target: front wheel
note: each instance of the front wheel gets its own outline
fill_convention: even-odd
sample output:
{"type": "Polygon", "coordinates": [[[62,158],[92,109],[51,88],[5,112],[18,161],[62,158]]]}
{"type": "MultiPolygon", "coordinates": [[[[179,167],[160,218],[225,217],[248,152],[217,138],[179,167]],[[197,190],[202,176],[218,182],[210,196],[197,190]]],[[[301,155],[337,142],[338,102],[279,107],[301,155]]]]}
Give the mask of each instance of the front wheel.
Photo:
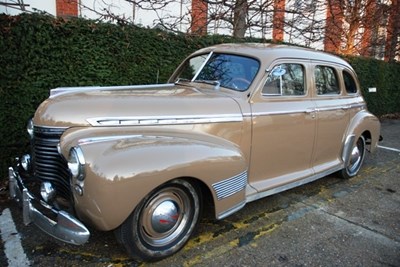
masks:
{"type": "Polygon", "coordinates": [[[174,180],[156,189],[144,198],[128,218],[118,229],[118,239],[125,247],[130,255],[134,258],[140,260],[152,261],[161,259],[170,256],[182,248],[188,240],[195,229],[198,223],[200,217],[201,203],[199,192],[197,188],[187,181],[183,180],[174,180]]]}
{"type": "Polygon", "coordinates": [[[352,148],[351,151],[350,157],[345,167],[341,172],[341,177],[347,179],[353,177],[357,175],[363,163],[365,155],[366,147],[365,137],[361,136],[359,138],[352,148]]]}

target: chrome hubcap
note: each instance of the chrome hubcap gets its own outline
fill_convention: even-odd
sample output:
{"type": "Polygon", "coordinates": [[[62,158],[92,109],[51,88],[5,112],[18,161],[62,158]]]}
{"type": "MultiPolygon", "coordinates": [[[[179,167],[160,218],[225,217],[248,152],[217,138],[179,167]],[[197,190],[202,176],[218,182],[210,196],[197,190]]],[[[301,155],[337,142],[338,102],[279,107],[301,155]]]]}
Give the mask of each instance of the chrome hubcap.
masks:
{"type": "Polygon", "coordinates": [[[364,154],[364,150],[365,142],[363,138],[361,136],[360,138],[355,145],[352,150],[351,153],[347,169],[347,172],[351,175],[352,175],[358,172],[358,171],[361,166],[364,154]]]}
{"type": "Polygon", "coordinates": [[[141,212],[141,216],[139,222],[139,227],[143,240],[148,244],[152,246],[159,247],[166,246],[180,239],[180,235],[184,232],[187,225],[190,220],[191,212],[190,208],[191,204],[190,198],[188,196],[181,188],[165,188],[149,199],[141,212]]]}
{"type": "Polygon", "coordinates": [[[353,148],[350,159],[349,167],[350,169],[355,166],[357,166],[357,165],[361,158],[360,152],[357,146],[353,148]]]}
{"type": "Polygon", "coordinates": [[[179,212],[178,208],[174,202],[169,200],[163,202],[155,208],[154,212],[153,213],[151,221],[152,221],[152,227],[155,231],[159,233],[163,233],[168,231],[172,229],[176,224],[179,217],[179,212]]]}

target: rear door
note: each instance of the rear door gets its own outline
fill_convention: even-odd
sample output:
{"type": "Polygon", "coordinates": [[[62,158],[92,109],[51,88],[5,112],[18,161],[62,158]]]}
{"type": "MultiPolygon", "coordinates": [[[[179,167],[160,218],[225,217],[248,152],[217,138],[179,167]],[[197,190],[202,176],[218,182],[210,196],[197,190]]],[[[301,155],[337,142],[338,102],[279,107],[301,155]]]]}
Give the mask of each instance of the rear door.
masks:
{"type": "Polygon", "coordinates": [[[315,173],[319,173],[332,168],[339,168],[342,161],[341,157],[346,130],[350,119],[350,103],[351,99],[347,97],[342,85],[342,76],[340,67],[324,62],[313,62],[314,89],[314,96],[316,107],[316,112],[317,118],[315,151],[313,157],[313,162],[315,173]]]}

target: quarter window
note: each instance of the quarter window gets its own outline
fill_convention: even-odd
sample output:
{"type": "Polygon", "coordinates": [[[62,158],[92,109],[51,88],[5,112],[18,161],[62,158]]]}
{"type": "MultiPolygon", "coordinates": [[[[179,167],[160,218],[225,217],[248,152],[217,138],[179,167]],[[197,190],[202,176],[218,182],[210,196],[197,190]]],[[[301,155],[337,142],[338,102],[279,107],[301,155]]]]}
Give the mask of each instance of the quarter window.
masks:
{"type": "Polygon", "coordinates": [[[352,94],[357,93],[357,88],[356,83],[353,77],[349,72],[345,71],[343,71],[343,77],[345,86],[347,93],[352,94]]]}
{"type": "Polygon", "coordinates": [[[267,79],[262,91],[263,95],[287,96],[296,95],[305,95],[306,91],[305,88],[304,69],[303,65],[299,64],[285,63],[274,67],[270,73],[267,79]]]}
{"type": "Polygon", "coordinates": [[[335,71],[334,68],[327,66],[316,66],[315,69],[314,73],[315,77],[315,84],[318,96],[319,95],[325,95],[340,94],[340,89],[337,76],[335,71]]]}

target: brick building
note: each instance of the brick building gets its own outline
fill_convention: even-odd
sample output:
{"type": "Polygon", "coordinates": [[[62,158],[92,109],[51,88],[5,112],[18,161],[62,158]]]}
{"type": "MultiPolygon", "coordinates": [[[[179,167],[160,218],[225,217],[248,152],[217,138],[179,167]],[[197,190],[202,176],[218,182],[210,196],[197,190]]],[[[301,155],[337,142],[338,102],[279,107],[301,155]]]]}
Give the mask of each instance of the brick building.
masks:
{"type": "Polygon", "coordinates": [[[61,17],[67,18],[70,17],[76,17],[79,15],[78,10],[78,0],[55,0],[56,2],[56,16],[61,17]]]}

